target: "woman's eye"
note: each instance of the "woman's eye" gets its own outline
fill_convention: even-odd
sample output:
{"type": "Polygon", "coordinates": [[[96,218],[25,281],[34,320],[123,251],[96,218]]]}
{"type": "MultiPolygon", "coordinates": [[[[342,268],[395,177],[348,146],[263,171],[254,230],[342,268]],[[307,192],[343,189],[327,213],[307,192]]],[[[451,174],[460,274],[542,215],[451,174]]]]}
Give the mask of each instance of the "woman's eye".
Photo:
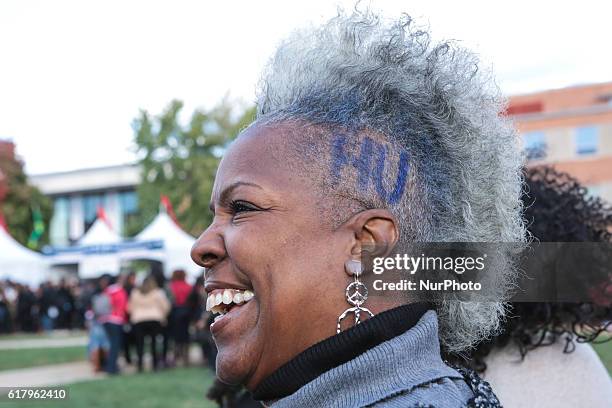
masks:
{"type": "Polygon", "coordinates": [[[239,201],[232,201],[230,204],[230,208],[232,212],[232,213],[236,214],[246,212],[255,211],[259,210],[259,208],[250,203],[243,201],[237,200],[239,201]]]}

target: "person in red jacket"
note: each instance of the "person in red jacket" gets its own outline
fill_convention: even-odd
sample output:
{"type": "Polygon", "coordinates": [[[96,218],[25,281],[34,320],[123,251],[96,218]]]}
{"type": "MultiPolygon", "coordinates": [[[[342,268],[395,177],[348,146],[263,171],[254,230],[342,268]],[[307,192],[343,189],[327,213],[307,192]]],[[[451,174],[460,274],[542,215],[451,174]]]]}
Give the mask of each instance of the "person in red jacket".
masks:
{"type": "Polygon", "coordinates": [[[189,365],[189,333],[190,311],[187,302],[188,297],[192,290],[191,285],[186,282],[186,274],[184,270],[178,269],[173,272],[170,287],[172,294],[173,302],[173,306],[171,314],[171,332],[175,347],[175,361],[182,359],[185,365],[189,365]]]}
{"type": "Polygon", "coordinates": [[[113,278],[109,275],[103,275],[100,279],[100,285],[105,295],[109,297],[111,308],[110,313],[104,316],[100,319],[103,324],[110,342],[110,348],[105,370],[110,374],[119,374],[119,369],[117,362],[118,356],[122,346],[123,326],[127,320],[127,305],[128,299],[127,294],[122,284],[123,277],[120,276],[117,282],[111,284],[113,278]]]}

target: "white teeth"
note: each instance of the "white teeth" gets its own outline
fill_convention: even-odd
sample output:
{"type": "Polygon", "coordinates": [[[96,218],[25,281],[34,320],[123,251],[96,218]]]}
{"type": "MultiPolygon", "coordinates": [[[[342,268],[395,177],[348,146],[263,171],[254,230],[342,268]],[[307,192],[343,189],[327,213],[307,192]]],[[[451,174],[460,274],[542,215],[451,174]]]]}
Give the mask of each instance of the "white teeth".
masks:
{"type": "Polygon", "coordinates": [[[249,290],[242,291],[235,289],[225,289],[225,290],[209,294],[206,303],[206,310],[216,314],[225,314],[227,309],[225,305],[228,305],[232,303],[239,305],[249,301],[254,297],[254,293],[249,290]]]}
{"type": "Polygon", "coordinates": [[[225,289],[222,296],[223,303],[226,304],[226,305],[231,303],[233,298],[232,293],[229,289],[225,289]]]}

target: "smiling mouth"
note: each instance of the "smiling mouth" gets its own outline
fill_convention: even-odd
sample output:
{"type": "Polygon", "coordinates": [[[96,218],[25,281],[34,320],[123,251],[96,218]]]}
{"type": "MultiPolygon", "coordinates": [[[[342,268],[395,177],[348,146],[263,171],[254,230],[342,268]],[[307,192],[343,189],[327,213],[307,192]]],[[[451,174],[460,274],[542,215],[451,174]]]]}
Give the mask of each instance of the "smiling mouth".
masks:
{"type": "Polygon", "coordinates": [[[250,290],[226,289],[215,289],[208,294],[206,305],[206,310],[211,312],[217,315],[214,320],[215,323],[220,320],[232,310],[246,304],[254,298],[254,293],[250,290]]]}

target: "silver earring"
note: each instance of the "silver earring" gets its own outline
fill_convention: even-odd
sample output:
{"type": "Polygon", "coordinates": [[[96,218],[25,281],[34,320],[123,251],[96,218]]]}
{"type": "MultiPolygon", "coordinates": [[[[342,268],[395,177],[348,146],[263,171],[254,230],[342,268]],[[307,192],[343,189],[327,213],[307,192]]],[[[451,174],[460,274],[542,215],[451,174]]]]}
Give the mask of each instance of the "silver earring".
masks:
{"type": "Polygon", "coordinates": [[[368,297],[368,291],[366,285],[359,280],[359,277],[362,273],[362,266],[360,261],[350,260],[345,263],[345,269],[346,273],[354,277],[354,281],[349,284],[345,291],[346,301],[353,306],[345,310],[339,317],[337,323],[337,334],[341,332],[341,321],[346,318],[349,313],[353,313],[355,316],[355,326],[361,322],[360,318],[363,311],[371,317],[375,316],[369,309],[361,307],[368,297]]]}

